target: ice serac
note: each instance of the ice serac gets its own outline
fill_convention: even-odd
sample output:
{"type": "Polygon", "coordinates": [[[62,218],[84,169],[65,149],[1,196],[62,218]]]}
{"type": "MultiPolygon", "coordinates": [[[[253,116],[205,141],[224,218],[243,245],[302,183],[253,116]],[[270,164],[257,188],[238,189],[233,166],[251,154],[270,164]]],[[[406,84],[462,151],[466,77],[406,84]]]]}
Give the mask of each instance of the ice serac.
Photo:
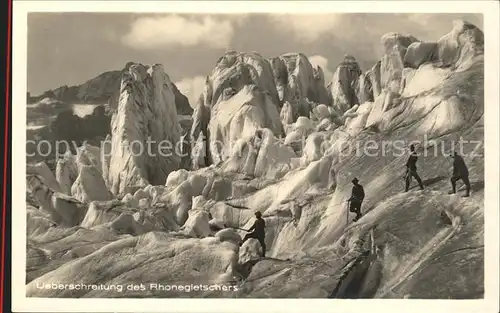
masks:
{"type": "Polygon", "coordinates": [[[404,57],[404,62],[405,66],[408,66],[412,68],[418,69],[422,64],[430,62],[434,62],[438,60],[438,47],[437,43],[433,42],[421,42],[417,41],[419,42],[415,42],[408,46],[407,50],[404,57]]]}
{"type": "Polygon", "coordinates": [[[251,133],[258,128],[269,128],[277,135],[282,131],[279,112],[280,104],[271,66],[267,60],[257,53],[243,53],[229,52],[220,58],[206,81],[205,89],[193,113],[193,122],[191,132],[193,169],[208,166],[212,162],[216,164],[230,156],[222,150],[230,149],[235,140],[246,134],[251,133]]]}
{"type": "Polygon", "coordinates": [[[180,158],[175,152],[175,147],[179,142],[181,130],[178,120],[174,94],[171,87],[171,82],[162,65],[156,64],[149,68],[140,64],[133,64],[123,75],[118,107],[112,118],[111,156],[109,161],[108,184],[112,193],[116,195],[124,193],[128,187],[143,187],[149,184],[162,185],[171,171],[178,169],[180,158]]]}
{"type": "Polygon", "coordinates": [[[209,145],[207,144],[208,134],[208,124],[210,120],[210,107],[203,105],[202,94],[194,110],[193,115],[192,124],[190,132],[191,158],[191,163],[190,165],[193,170],[197,170],[210,164],[210,158],[209,145]]]}
{"type": "Polygon", "coordinates": [[[147,232],[156,230],[165,231],[174,231],[178,229],[178,226],[168,211],[163,208],[152,206],[146,209],[138,207],[132,207],[128,204],[115,199],[108,201],[94,201],[89,204],[89,208],[80,226],[90,229],[107,228],[112,230],[119,234],[139,235],[147,232]]]}
{"type": "Polygon", "coordinates": [[[231,152],[236,141],[241,138],[252,134],[260,128],[269,128],[277,136],[282,130],[279,112],[269,97],[255,85],[247,85],[235,95],[228,99],[217,103],[212,110],[212,115],[208,129],[210,134],[209,140],[211,157],[214,163],[217,164],[227,159],[231,152]]]}
{"type": "Polygon", "coordinates": [[[101,201],[110,200],[114,197],[107,188],[101,173],[97,167],[92,165],[81,165],[78,176],[71,188],[71,195],[75,198],[84,203],[88,203],[92,201],[101,201]]]}
{"type": "Polygon", "coordinates": [[[183,225],[188,218],[190,209],[191,211],[193,198],[202,194],[207,185],[210,185],[208,177],[202,173],[193,173],[193,175],[188,175],[188,172],[184,170],[179,170],[170,174],[165,185],[166,189],[160,197],[160,202],[165,203],[170,210],[179,225],[183,225]]]}
{"type": "Polygon", "coordinates": [[[360,105],[366,102],[373,102],[374,98],[374,96],[371,75],[372,77],[372,72],[370,71],[366,71],[368,72],[362,73],[359,77],[359,78],[355,87],[356,96],[360,105]]]}
{"type": "Polygon", "coordinates": [[[318,103],[328,105],[332,102],[331,101],[330,97],[326,88],[326,80],[323,69],[318,65],[317,67],[313,68],[314,76],[316,80],[316,85],[318,89],[317,100],[318,103]]]}
{"type": "Polygon", "coordinates": [[[291,160],[296,156],[291,148],[278,142],[277,138],[274,137],[272,132],[268,129],[263,129],[257,131],[253,134],[243,138],[239,139],[235,145],[231,155],[227,162],[223,165],[222,170],[228,173],[242,173],[254,177],[263,177],[271,179],[280,178],[284,176],[291,168],[291,160]]]}
{"type": "Polygon", "coordinates": [[[228,96],[229,90],[233,90],[233,95],[245,86],[251,84],[257,85],[261,90],[267,92],[272,102],[279,108],[280,104],[274,81],[272,69],[268,61],[259,54],[255,52],[244,52],[240,53],[234,52],[228,52],[219,59],[215,67],[207,78],[206,87],[203,96],[202,104],[211,108],[228,96]]]}
{"type": "Polygon", "coordinates": [[[441,38],[437,45],[437,51],[433,50],[436,46],[430,43],[413,42],[405,52],[405,63],[408,67],[401,69],[401,64],[393,68],[393,72],[397,71],[400,78],[390,81],[389,85],[377,96],[366,123],[367,127],[375,126],[382,131],[387,131],[403,127],[410,127],[418,134],[426,134],[431,137],[438,137],[458,130],[476,122],[483,114],[483,100],[484,59],[483,55],[484,47],[483,34],[478,28],[464,21],[455,21],[453,29],[449,34],[441,38]],[[456,36],[460,39],[452,41],[456,36]]]}
{"type": "Polygon", "coordinates": [[[94,166],[100,174],[102,174],[101,151],[99,147],[93,146],[88,144],[84,144],[78,148],[75,157],[76,164],[79,171],[82,166],[94,166]]]}
{"type": "Polygon", "coordinates": [[[180,231],[187,236],[195,238],[201,238],[208,237],[211,233],[209,222],[209,215],[207,211],[201,210],[190,210],[188,219],[186,221],[180,231]]]}
{"type": "Polygon", "coordinates": [[[275,58],[270,59],[279,96],[282,103],[289,102],[293,109],[294,120],[301,116],[308,116],[311,109],[310,102],[325,104],[329,104],[329,100],[325,85],[325,80],[323,72],[320,67],[314,68],[307,57],[301,53],[287,53],[275,58]]]}
{"type": "Polygon", "coordinates": [[[43,182],[44,184],[53,190],[57,192],[61,192],[62,191],[60,186],[56,178],[49,168],[45,162],[38,162],[40,163],[32,164],[28,164],[27,169],[26,171],[27,175],[35,175],[39,177],[43,182]]]}
{"type": "Polygon", "coordinates": [[[102,167],[102,176],[107,187],[108,185],[109,187],[109,173],[111,154],[111,136],[107,135],[103,142],[102,141],[100,158],[102,167]]]}
{"type": "Polygon", "coordinates": [[[409,34],[404,35],[396,32],[391,32],[384,34],[381,38],[381,43],[383,46],[385,54],[390,54],[394,50],[394,46],[398,46],[398,49],[401,49],[401,52],[405,51],[407,47],[413,43],[419,40],[413,36],[409,34]]]}
{"type": "Polygon", "coordinates": [[[284,102],[282,109],[281,107],[280,116],[283,127],[284,126],[292,124],[293,124],[294,120],[293,111],[293,109],[290,103],[288,102],[284,102]]]}
{"type": "Polygon", "coordinates": [[[74,156],[68,151],[63,157],[63,158],[57,161],[56,170],[56,178],[61,188],[62,192],[68,195],[71,195],[71,187],[77,178],[78,176],[78,168],[74,156]]]}
{"type": "Polygon", "coordinates": [[[375,65],[371,68],[371,72],[370,79],[371,83],[373,92],[373,98],[375,98],[381,93],[382,89],[380,77],[381,77],[380,73],[381,69],[381,62],[379,61],[374,64],[375,65]]]}
{"type": "Polygon", "coordinates": [[[330,92],[332,96],[332,103],[334,110],[338,115],[342,116],[344,112],[351,108],[355,104],[359,103],[356,93],[356,85],[358,84],[358,80],[362,73],[358,63],[353,56],[346,55],[343,61],[338,66],[332,78],[330,88],[330,92]]]}
{"type": "MultiPolygon", "coordinates": [[[[109,191],[104,180],[104,174],[107,169],[103,164],[103,155],[110,155],[103,152],[100,148],[85,143],[76,149],[76,155],[72,155],[69,150],[62,158],[58,160],[56,168],[56,177],[63,193],[70,195],[82,202],[87,202],[95,200],[106,200],[112,198],[112,194],[109,191]]],[[[106,143],[101,146],[106,150],[106,143]]]]}
{"type": "Polygon", "coordinates": [[[385,51],[385,53],[381,60],[380,69],[380,80],[382,91],[387,90],[390,92],[399,92],[402,81],[402,72],[404,68],[404,57],[409,45],[417,41],[417,39],[410,35],[404,35],[397,33],[387,33],[382,36],[381,41],[385,51]]]}
{"type": "Polygon", "coordinates": [[[83,218],[86,212],[86,207],[76,199],[70,196],[66,195],[51,188],[42,177],[36,174],[27,174],[27,191],[32,195],[35,200],[36,204],[40,211],[45,212],[52,222],[63,227],[71,227],[77,225],[83,218]]]}
{"type": "Polygon", "coordinates": [[[454,66],[459,69],[466,68],[472,64],[476,56],[484,54],[484,35],[482,31],[474,25],[464,20],[455,20],[453,23],[453,30],[438,40],[437,44],[438,56],[442,66],[454,66]]]}

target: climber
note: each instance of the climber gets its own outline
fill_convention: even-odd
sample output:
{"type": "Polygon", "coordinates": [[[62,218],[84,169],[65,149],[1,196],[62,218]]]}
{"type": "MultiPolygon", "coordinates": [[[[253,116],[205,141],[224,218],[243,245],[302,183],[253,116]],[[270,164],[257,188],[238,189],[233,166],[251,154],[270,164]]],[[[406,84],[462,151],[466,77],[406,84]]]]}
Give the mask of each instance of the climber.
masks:
{"type": "Polygon", "coordinates": [[[256,220],[250,229],[244,231],[250,232],[251,230],[251,233],[247,234],[239,244],[241,247],[243,243],[247,240],[251,238],[257,239],[259,242],[261,246],[262,250],[262,256],[264,259],[266,250],[265,239],[265,222],[263,218],[262,220],[262,216],[261,212],[257,211],[256,213],[255,211],[256,220]]]}
{"type": "Polygon", "coordinates": [[[415,148],[413,144],[410,147],[411,152],[406,164],[405,185],[405,191],[406,193],[409,189],[410,183],[413,176],[417,181],[422,191],[424,188],[423,184],[421,179],[417,173],[416,163],[418,159],[417,153],[415,152],[415,148]]]}
{"type": "Polygon", "coordinates": [[[354,222],[360,219],[362,215],[361,212],[361,207],[363,200],[365,196],[363,186],[358,183],[360,181],[356,178],[355,177],[352,181],[353,184],[351,196],[348,200],[349,203],[350,201],[350,212],[352,212],[356,213],[356,217],[353,220],[354,222]]]}
{"type": "Polygon", "coordinates": [[[466,186],[466,192],[463,197],[469,197],[471,188],[469,178],[469,174],[468,169],[463,158],[456,152],[452,152],[454,153],[450,156],[454,159],[453,164],[453,171],[451,179],[452,190],[448,193],[453,195],[456,191],[456,182],[461,179],[466,186]]]}

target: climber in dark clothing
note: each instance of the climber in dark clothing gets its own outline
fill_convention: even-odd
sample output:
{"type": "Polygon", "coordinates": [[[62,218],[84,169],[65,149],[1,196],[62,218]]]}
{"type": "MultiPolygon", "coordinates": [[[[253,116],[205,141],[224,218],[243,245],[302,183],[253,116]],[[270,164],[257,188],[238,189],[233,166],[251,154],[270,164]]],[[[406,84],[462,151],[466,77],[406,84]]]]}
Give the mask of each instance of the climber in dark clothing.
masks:
{"type": "Polygon", "coordinates": [[[407,161],[406,166],[407,168],[405,178],[405,192],[408,192],[412,177],[414,177],[418,183],[422,191],[424,188],[423,184],[421,179],[417,173],[416,163],[418,159],[417,152],[416,154],[414,144],[410,146],[411,153],[407,161]]]}
{"type": "Polygon", "coordinates": [[[257,219],[256,220],[250,229],[247,229],[250,233],[246,235],[240,243],[240,246],[247,240],[251,238],[257,239],[259,242],[261,246],[262,250],[262,257],[265,257],[266,248],[265,239],[265,222],[263,218],[262,220],[262,216],[261,212],[257,211],[255,215],[257,219]]]}
{"type": "Polygon", "coordinates": [[[352,181],[353,184],[351,196],[348,200],[349,203],[350,201],[350,212],[352,212],[356,213],[356,216],[353,221],[356,221],[360,219],[362,215],[361,212],[361,206],[365,195],[363,187],[358,182],[360,181],[356,178],[355,177],[352,181]]]}
{"type": "Polygon", "coordinates": [[[456,182],[461,179],[466,186],[466,192],[463,197],[469,197],[471,188],[469,178],[469,174],[468,169],[463,159],[457,152],[453,152],[452,157],[454,159],[453,164],[453,171],[451,179],[452,190],[448,194],[452,194],[456,193],[456,182]]]}

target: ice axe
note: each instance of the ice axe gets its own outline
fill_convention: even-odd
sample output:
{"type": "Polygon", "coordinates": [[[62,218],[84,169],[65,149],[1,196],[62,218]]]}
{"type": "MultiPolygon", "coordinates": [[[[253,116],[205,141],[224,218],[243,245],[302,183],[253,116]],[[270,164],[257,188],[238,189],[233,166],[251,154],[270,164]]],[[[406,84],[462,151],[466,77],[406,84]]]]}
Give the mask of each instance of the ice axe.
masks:
{"type": "Polygon", "coordinates": [[[346,202],[346,228],[349,223],[349,204],[350,200],[349,198],[346,202]]]}
{"type": "Polygon", "coordinates": [[[229,228],[236,229],[248,232],[248,230],[242,228],[236,227],[228,226],[225,224],[223,224],[225,228],[229,228]]]}

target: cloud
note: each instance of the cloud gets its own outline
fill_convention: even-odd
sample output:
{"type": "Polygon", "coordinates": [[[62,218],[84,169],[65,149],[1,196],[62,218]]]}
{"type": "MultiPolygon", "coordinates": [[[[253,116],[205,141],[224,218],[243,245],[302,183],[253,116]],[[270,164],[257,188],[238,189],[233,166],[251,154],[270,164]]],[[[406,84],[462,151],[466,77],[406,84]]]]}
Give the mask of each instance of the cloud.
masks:
{"type": "Polygon", "coordinates": [[[327,14],[301,15],[282,14],[271,16],[271,23],[279,30],[292,32],[297,39],[307,42],[312,42],[317,40],[322,36],[328,33],[333,33],[341,23],[341,15],[337,14],[327,14]]]}
{"type": "Polygon", "coordinates": [[[433,16],[429,14],[423,14],[415,13],[413,14],[409,14],[407,15],[408,21],[409,21],[416,24],[421,26],[425,26],[431,23],[433,18],[433,16]]]}
{"type": "Polygon", "coordinates": [[[203,91],[205,86],[205,82],[206,78],[203,76],[196,76],[191,78],[185,78],[175,83],[180,92],[187,97],[192,108],[196,106],[198,100],[203,91]]]}
{"type": "Polygon", "coordinates": [[[120,40],[120,37],[115,30],[110,28],[106,28],[101,32],[101,36],[105,39],[111,42],[115,42],[120,40]]]}
{"type": "Polygon", "coordinates": [[[132,23],[130,31],[122,38],[123,43],[137,49],[148,49],[163,48],[171,46],[180,46],[191,47],[202,44],[214,48],[225,48],[229,45],[234,33],[234,26],[232,21],[227,19],[217,19],[208,15],[200,19],[182,17],[177,15],[168,15],[170,16],[152,17],[145,17],[139,18],[132,23]]]}
{"type": "Polygon", "coordinates": [[[323,69],[325,80],[325,84],[328,84],[331,80],[333,76],[333,73],[329,67],[329,60],[325,57],[321,55],[313,55],[308,58],[311,63],[314,67],[319,66],[323,69]]]}

